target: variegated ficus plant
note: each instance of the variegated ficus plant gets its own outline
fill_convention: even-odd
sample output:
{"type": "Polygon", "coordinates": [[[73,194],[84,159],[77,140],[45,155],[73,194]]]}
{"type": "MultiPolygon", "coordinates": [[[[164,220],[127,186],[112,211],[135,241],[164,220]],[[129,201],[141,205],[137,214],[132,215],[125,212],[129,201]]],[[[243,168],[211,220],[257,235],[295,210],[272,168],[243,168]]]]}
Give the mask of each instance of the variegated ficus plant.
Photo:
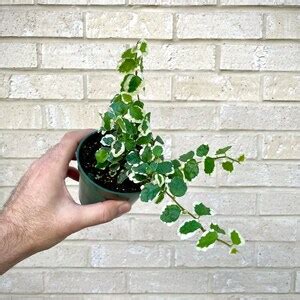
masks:
{"type": "Polygon", "coordinates": [[[199,145],[194,151],[190,151],[182,155],[177,159],[168,160],[164,158],[164,142],[160,136],[154,136],[150,128],[150,113],[144,110],[144,103],[140,100],[139,93],[145,89],[143,75],[143,58],[148,52],[148,46],[146,40],[139,40],[135,46],[123,52],[117,70],[124,75],[119,93],[114,96],[107,112],[101,115],[102,123],[100,130],[102,134],[101,147],[95,154],[98,168],[103,170],[108,168],[111,176],[116,176],[120,185],[127,177],[133,182],[141,186],[140,200],[146,202],[161,203],[167,196],[170,200],[163,210],[160,216],[161,221],[168,224],[174,224],[182,215],[186,216],[178,228],[178,234],[183,240],[198,234],[199,238],[196,244],[196,248],[203,251],[213,247],[217,242],[227,245],[229,249],[229,253],[234,254],[238,252],[238,246],[243,245],[244,241],[238,230],[228,230],[227,232],[216,223],[211,223],[205,227],[202,221],[205,216],[213,215],[213,210],[201,202],[194,202],[193,212],[185,208],[178,199],[187,193],[187,184],[197,177],[201,170],[208,175],[212,174],[218,162],[226,172],[232,172],[235,164],[239,164],[245,160],[244,154],[235,159],[228,155],[231,146],[218,149],[215,153],[211,153],[208,144],[199,145]]]}

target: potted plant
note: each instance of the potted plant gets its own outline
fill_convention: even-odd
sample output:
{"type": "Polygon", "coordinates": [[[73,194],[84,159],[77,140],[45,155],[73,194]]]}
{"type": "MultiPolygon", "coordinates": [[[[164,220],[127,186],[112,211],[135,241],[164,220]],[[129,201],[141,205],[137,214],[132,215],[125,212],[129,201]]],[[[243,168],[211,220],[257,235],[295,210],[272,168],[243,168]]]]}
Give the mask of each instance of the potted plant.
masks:
{"type": "Polygon", "coordinates": [[[144,110],[144,105],[139,96],[140,91],[145,89],[143,75],[143,58],[148,52],[148,46],[146,40],[139,40],[135,46],[123,52],[117,70],[124,75],[120,88],[120,92],[113,97],[107,111],[102,116],[102,127],[83,139],[77,149],[77,156],[80,175],[79,197],[82,204],[87,204],[102,201],[106,199],[126,199],[133,203],[140,197],[141,201],[148,202],[161,203],[167,196],[171,201],[164,208],[160,217],[161,221],[168,224],[174,224],[182,214],[187,216],[178,229],[178,233],[183,240],[197,233],[202,233],[196,245],[197,249],[204,251],[214,246],[217,241],[228,246],[231,254],[238,253],[237,247],[245,243],[238,230],[231,230],[227,232],[217,224],[211,222],[207,229],[202,223],[203,216],[212,215],[213,211],[202,203],[195,203],[192,211],[187,210],[179,203],[178,199],[186,194],[188,182],[192,181],[202,170],[209,175],[214,171],[216,163],[220,163],[225,172],[232,172],[235,164],[239,164],[245,160],[244,154],[235,159],[228,155],[231,145],[217,150],[213,155],[208,145],[204,144],[200,145],[195,149],[183,154],[177,159],[168,160],[164,158],[164,142],[160,136],[154,136],[150,128],[150,113],[144,110]]]}

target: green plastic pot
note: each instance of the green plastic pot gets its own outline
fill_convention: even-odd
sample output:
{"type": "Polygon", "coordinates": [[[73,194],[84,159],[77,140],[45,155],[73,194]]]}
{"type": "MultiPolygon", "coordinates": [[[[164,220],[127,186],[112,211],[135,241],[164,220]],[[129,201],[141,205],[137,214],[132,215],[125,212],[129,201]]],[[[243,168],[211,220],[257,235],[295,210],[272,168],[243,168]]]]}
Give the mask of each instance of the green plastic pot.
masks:
{"type": "Polygon", "coordinates": [[[132,204],[139,198],[140,192],[118,192],[104,188],[93,181],[83,169],[81,163],[80,156],[81,150],[83,145],[93,138],[93,137],[98,131],[94,131],[81,140],[81,141],[77,148],[76,155],[78,164],[78,168],[80,176],[79,183],[79,199],[82,205],[97,203],[107,200],[126,200],[132,203],[132,204]]]}

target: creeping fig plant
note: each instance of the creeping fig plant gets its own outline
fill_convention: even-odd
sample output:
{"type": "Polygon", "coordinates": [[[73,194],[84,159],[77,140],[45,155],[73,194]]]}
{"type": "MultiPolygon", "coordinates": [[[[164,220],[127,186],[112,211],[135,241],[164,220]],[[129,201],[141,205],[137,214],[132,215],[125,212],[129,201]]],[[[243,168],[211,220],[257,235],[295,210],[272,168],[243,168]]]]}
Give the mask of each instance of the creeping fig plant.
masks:
{"type": "Polygon", "coordinates": [[[206,216],[213,215],[213,211],[201,202],[194,203],[193,211],[189,211],[177,200],[186,194],[188,182],[193,181],[202,170],[209,175],[213,172],[217,163],[227,172],[232,172],[235,164],[239,164],[245,160],[244,154],[234,158],[228,155],[231,145],[220,149],[211,154],[209,145],[204,144],[200,145],[195,149],[181,155],[178,159],[168,160],[164,159],[164,142],[160,136],[154,136],[150,128],[150,113],[144,110],[144,105],[139,96],[140,91],[145,89],[143,74],[143,59],[149,50],[146,40],[141,40],[133,47],[128,49],[123,53],[117,70],[124,75],[119,93],[114,96],[107,112],[101,115],[102,125],[100,129],[102,136],[101,147],[95,154],[97,163],[96,167],[102,170],[109,170],[110,175],[117,178],[119,185],[127,178],[141,187],[140,199],[144,202],[153,202],[157,204],[163,201],[167,196],[171,202],[166,205],[160,217],[161,221],[168,224],[175,223],[183,214],[187,217],[178,229],[179,236],[184,239],[199,233],[199,239],[196,245],[197,249],[204,251],[214,246],[216,242],[223,243],[230,248],[230,253],[234,254],[238,252],[237,248],[245,242],[237,230],[231,230],[227,232],[217,224],[211,223],[206,227],[201,220],[206,216]]]}

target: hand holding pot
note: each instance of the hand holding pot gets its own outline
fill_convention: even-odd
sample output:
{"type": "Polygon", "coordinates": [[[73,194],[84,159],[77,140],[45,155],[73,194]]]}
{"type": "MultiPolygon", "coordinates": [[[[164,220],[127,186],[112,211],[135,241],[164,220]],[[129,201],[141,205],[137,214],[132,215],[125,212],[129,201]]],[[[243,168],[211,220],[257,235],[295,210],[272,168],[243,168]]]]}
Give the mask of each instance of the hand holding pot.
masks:
{"type": "Polygon", "coordinates": [[[81,130],[67,133],[60,142],[49,150],[40,158],[33,163],[22,178],[9,199],[0,215],[0,274],[2,274],[18,262],[27,257],[35,253],[49,248],[55,245],[64,239],[69,235],[86,227],[108,222],[130,210],[131,206],[128,201],[120,201],[110,200],[94,204],[82,206],[74,202],[65,185],[65,178],[69,177],[78,181],[79,177],[77,169],[69,166],[70,161],[74,158],[74,154],[80,140],[90,132],[90,130],[81,130]]]}

